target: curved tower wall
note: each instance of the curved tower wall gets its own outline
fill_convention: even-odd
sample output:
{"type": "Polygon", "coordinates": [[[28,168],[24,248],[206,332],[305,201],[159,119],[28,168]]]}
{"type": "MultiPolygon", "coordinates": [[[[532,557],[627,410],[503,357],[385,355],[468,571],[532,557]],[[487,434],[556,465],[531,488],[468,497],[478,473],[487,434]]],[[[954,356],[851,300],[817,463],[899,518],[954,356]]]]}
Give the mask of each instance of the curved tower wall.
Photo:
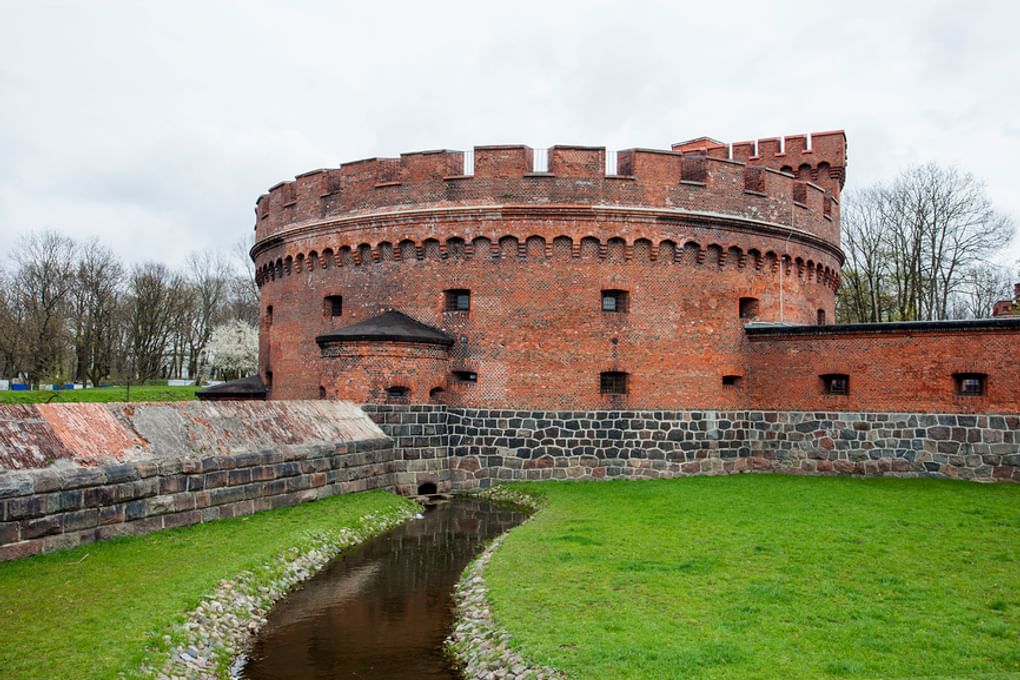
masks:
{"type": "MultiPolygon", "coordinates": [[[[775,170],[696,152],[632,150],[618,154],[616,176],[606,176],[603,148],[555,147],[548,151],[548,173],[531,173],[534,151],[525,147],[477,147],[474,152],[474,175],[463,176],[464,158],[460,152],[431,152],[347,164],[336,170],[316,171],[275,187],[259,200],[255,258],[264,309],[273,308],[261,332],[261,368],[272,374],[271,399],[312,399],[321,396],[379,402],[385,381],[411,388],[411,401],[426,401],[431,390],[442,387],[444,400],[451,405],[559,409],[743,405],[739,383],[748,369],[739,299],[757,298],[757,320],[809,324],[832,319],[839,267],[837,179],[823,166],[826,187],[775,170]],[[370,342],[342,357],[316,344],[316,336],[363,321],[392,308],[454,336],[444,371],[441,357],[409,362],[407,347],[370,342]],[[600,372],[628,373],[626,395],[600,393],[600,372]],[[626,291],[627,312],[601,311],[602,290],[626,291]],[[445,290],[470,290],[470,310],[446,311],[445,290]],[[323,299],[342,295],[342,315],[332,316],[323,299]],[[477,374],[477,383],[457,380],[457,372],[477,374]],[[723,385],[722,376],[736,376],[739,386],[723,385]]],[[[842,155],[827,163],[842,170],[842,155]]]]}

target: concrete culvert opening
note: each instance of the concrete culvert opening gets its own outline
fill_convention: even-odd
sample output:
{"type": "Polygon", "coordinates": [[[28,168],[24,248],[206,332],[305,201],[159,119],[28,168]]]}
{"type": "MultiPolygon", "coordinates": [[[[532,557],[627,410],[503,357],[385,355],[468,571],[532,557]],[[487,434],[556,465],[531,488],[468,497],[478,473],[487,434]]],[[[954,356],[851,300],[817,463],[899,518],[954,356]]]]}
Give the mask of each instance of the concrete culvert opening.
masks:
{"type": "Polygon", "coordinates": [[[418,486],[417,491],[417,495],[425,496],[434,495],[438,493],[437,486],[434,482],[424,482],[418,486]]]}

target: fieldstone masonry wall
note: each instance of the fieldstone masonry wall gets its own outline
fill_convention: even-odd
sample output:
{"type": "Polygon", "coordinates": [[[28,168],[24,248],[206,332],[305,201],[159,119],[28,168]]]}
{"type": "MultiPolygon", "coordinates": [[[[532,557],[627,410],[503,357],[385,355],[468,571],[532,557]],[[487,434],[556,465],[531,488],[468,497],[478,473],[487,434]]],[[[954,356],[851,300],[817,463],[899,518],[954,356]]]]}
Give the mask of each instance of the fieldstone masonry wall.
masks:
{"type": "Polygon", "coordinates": [[[453,484],[459,488],[488,487],[498,480],[648,478],[757,471],[870,475],[933,476],[985,481],[1020,481],[1020,415],[930,415],[882,413],[824,413],[756,411],[626,411],[564,412],[452,409],[448,413],[453,484]]]}

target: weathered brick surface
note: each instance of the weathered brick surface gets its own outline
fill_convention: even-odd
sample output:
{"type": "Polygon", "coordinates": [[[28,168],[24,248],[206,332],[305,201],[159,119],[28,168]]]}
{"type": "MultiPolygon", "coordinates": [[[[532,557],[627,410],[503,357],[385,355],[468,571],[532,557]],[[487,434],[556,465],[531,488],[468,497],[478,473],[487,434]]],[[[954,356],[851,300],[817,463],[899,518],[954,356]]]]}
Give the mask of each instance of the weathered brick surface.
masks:
{"type": "Polygon", "coordinates": [[[924,333],[908,331],[825,341],[803,336],[760,341],[746,333],[738,300],[757,298],[757,321],[807,325],[832,322],[841,262],[838,195],[845,175],[846,141],[841,130],[812,136],[766,139],[727,145],[704,139],[674,145],[673,151],[633,150],[619,153],[618,176],[606,177],[604,148],[558,147],[549,150],[549,173],[530,173],[532,149],[510,146],[477,148],[473,176],[461,177],[459,152],[406,154],[397,159],[372,159],[304,175],[275,187],[258,201],[255,258],[265,315],[260,335],[260,366],[272,400],[327,398],[386,403],[388,387],[408,387],[410,403],[440,402],[456,407],[574,410],[676,408],[967,411],[1016,411],[1020,406],[1020,328],[924,333]],[[369,319],[396,309],[455,338],[453,347],[387,341],[316,343],[316,337],[369,319]],[[988,375],[993,387],[984,400],[956,399],[952,375],[962,367],[988,375]],[[849,399],[829,400],[822,388],[820,373],[848,373],[854,386],[849,399]],[[601,395],[598,375],[605,370],[629,374],[626,395],[601,395]],[[600,290],[628,291],[627,312],[602,312],[600,290]],[[470,290],[470,310],[447,311],[444,290],[470,290]],[[342,314],[334,317],[325,297],[342,296],[342,314]],[[458,372],[476,373],[477,383],[457,380],[458,372]]]}

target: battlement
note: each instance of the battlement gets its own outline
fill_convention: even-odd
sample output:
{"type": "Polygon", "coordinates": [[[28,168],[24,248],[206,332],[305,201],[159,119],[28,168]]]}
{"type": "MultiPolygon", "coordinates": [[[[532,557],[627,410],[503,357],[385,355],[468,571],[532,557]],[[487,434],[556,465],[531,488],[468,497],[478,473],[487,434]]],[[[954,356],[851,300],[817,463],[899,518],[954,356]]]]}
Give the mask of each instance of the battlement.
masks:
{"type": "Polygon", "coordinates": [[[836,130],[744,141],[727,144],[711,138],[703,137],[674,144],[671,149],[684,155],[706,155],[710,157],[735,161],[749,165],[763,166],[795,175],[799,180],[815,182],[838,197],[845,181],[846,151],[846,137],[844,131],[836,130]]]}
{"type": "Polygon", "coordinates": [[[560,145],[541,150],[522,145],[477,146],[471,152],[440,150],[406,153],[397,158],[372,158],[342,164],[339,168],[313,170],[275,185],[256,202],[256,237],[260,242],[298,228],[329,221],[405,211],[491,206],[621,206],[651,209],[700,211],[795,227],[838,245],[838,191],[842,181],[846,145],[842,131],[747,142],[732,146],[704,138],[676,145],[670,150],[634,148],[609,153],[604,147],[560,145]]]}

